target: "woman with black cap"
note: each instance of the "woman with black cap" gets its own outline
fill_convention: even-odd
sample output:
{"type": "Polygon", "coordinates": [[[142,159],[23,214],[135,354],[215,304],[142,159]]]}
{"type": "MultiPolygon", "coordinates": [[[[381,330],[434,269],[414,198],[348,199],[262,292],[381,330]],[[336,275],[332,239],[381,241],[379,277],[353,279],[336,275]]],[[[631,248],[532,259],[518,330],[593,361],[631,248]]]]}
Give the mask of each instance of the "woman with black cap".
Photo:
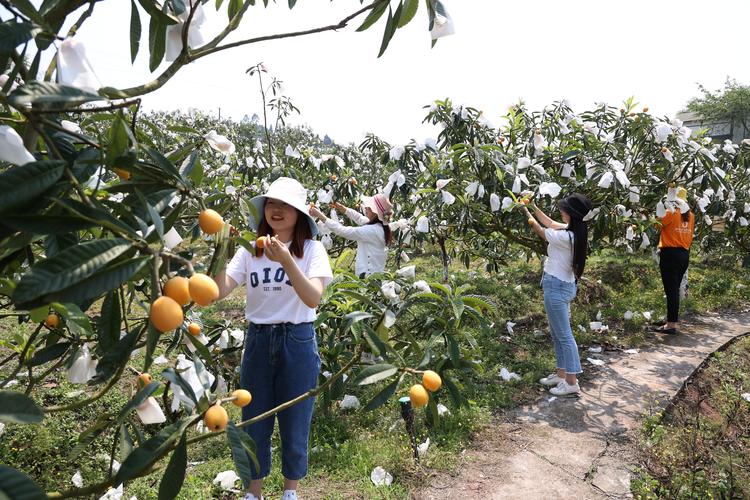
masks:
{"type": "Polygon", "coordinates": [[[588,226],[584,219],[593,206],[583,194],[574,193],[559,202],[558,206],[563,222],[556,222],[550,218],[536,206],[532,205],[533,217],[526,205],[522,205],[531,227],[537,235],[548,243],[542,283],[545,307],[555,350],[557,371],[539,380],[543,385],[552,386],[550,392],[557,396],[577,395],[580,391],[576,375],[582,372],[577,344],[574,337],[570,322],[570,304],[576,295],[578,281],[584,270],[587,254],[588,226]]]}

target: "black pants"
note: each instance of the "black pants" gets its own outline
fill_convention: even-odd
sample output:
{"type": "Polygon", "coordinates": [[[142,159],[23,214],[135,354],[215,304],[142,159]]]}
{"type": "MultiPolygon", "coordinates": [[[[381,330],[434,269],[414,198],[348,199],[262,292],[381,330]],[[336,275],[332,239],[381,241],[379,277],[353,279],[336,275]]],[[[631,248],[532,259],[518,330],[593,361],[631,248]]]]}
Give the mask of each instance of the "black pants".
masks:
{"type": "Polygon", "coordinates": [[[667,322],[677,322],[679,314],[679,289],[684,274],[688,268],[689,258],[689,251],[683,248],[668,247],[661,249],[659,266],[667,302],[667,322]]]}

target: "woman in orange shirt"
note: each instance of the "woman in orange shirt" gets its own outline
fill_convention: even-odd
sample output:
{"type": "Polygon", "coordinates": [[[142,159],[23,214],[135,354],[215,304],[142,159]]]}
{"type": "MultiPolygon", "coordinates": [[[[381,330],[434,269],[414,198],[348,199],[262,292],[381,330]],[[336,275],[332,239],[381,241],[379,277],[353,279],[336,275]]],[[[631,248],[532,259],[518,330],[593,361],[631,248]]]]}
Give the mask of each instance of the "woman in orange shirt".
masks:
{"type": "MultiPolygon", "coordinates": [[[[689,251],[693,238],[694,222],[694,214],[689,209],[683,214],[679,208],[675,208],[673,212],[669,212],[661,219],[660,242],[659,240],[660,258],[659,265],[667,303],[667,319],[666,324],[654,329],[655,331],[668,334],[676,334],[679,314],[679,290],[682,279],[688,267],[689,259],[689,251]]],[[[677,193],[677,198],[686,201],[688,196],[685,188],[679,187],[677,193]]]]}

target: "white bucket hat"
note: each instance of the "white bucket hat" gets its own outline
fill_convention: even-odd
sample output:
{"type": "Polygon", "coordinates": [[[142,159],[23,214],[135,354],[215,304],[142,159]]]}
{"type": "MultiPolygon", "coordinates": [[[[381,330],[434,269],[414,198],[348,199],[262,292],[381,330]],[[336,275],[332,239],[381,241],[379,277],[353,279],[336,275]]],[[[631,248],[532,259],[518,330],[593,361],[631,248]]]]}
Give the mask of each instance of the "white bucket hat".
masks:
{"type": "Polygon", "coordinates": [[[309,213],[309,208],[307,204],[307,191],[301,183],[294,179],[286,177],[278,177],[269,187],[266,193],[252,198],[249,202],[255,207],[258,218],[256,219],[255,215],[251,213],[249,219],[249,226],[256,232],[260,221],[263,217],[266,199],[271,198],[279,200],[290,205],[307,218],[313,238],[318,234],[318,228],[316,223],[309,213]]]}

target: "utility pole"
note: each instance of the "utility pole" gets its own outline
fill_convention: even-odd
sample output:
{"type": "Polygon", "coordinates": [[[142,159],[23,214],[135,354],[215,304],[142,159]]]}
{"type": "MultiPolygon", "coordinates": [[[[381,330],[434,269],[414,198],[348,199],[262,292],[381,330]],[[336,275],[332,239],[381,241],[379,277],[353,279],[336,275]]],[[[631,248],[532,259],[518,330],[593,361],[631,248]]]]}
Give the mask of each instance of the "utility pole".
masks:
{"type": "Polygon", "coordinates": [[[220,121],[221,117],[221,109],[222,108],[218,107],[218,118],[220,121]]]}

